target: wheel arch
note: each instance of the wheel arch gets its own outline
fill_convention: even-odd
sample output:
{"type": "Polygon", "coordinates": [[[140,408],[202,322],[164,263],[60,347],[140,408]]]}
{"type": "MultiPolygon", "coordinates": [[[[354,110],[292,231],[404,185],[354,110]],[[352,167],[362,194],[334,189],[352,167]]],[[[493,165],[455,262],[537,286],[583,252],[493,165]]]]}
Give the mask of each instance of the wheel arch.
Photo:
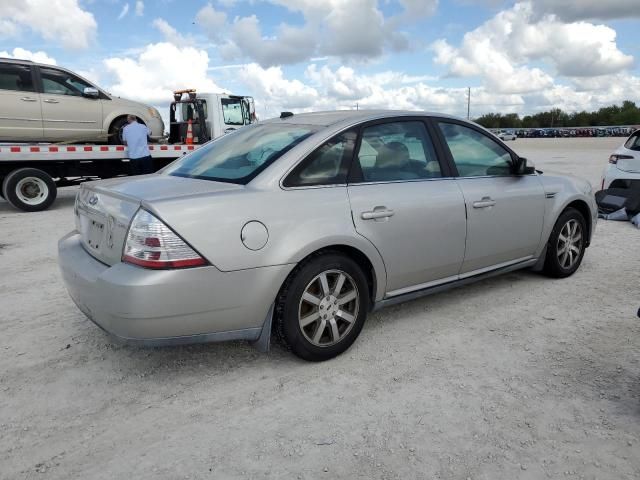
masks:
{"type": "Polygon", "coordinates": [[[581,213],[585,220],[587,228],[587,240],[585,245],[587,248],[590,244],[592,229],[592,218],[591,211],[588,205],[584,200],[576,199],[567,204],[560,212],[558,216],[560,215],[569,208],[573,208],[581,213]]]}
{"type": "Polygon", "coordinates": [[[120,120],[125,119],[130,114],[135,115],[142,124],[146,125],[146,122],[144,118],[134,113],[122,113],[120,112],[116,114],[107,118],[105,122],[106,128],[107,133],[111,131],[111,129],[116,122],[120,120]]]}
{"type": "MultiPolygon", "coordinates": [[[[344,243],[332,243],[314,249],[313,251],[305,253],[303,257],[297,262],[298,265],[314,257],[331,252],[337,252],[356,262],[361,268],[367,279],[369,290],[370,303],[369,308],[371,310],[377,299],[383,296],[386,283],[386,272],[382,264],[382,272],[380,268],[381,259],[375,258],[373,260],[361,249],[355,246],[344,243]]],[[[295,269],[294,269],[285,280],[279,290],[281,290],[295,269]]]]}

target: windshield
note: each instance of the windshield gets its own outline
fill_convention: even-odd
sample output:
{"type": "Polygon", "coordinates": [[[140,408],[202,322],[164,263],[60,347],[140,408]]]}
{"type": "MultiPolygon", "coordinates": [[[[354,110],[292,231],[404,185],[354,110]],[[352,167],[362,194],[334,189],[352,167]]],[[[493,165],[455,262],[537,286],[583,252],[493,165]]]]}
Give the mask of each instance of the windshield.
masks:
{"type": "Polygon", "coordinates": [[[247,183],[278,158],[317,131],[318,127],[306,125],[276,124],[259,124],[240,129],[205,145],[194,152],[174,162],[165,168],[161,173],[177,176],[243,184],[247,183]]]}

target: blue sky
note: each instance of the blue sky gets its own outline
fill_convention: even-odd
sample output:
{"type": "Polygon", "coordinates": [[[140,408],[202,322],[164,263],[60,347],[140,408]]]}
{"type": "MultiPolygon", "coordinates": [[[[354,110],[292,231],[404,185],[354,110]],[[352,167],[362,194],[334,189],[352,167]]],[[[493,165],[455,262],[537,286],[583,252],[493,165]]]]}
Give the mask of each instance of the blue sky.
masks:
{"type": "Polygon", "coordinates": [[[186,87],[253,95],[262,118],[284,110],[313,110],[343,108],[403,108],[432,110],[463,115],[466,109],[466,86],[472,87],[472,114],[477,115],[490,111],[527,113],[558,106],[567,110],[591,109],[628,99],[640,102],[640,72],[637,59],[640,55],[639,11],[636,0],[527,0],[521,1],[469,0],[225,0],[207,2],[183,0],[83,0],[31,1],[3,0],[0,10],[0,54],[56,63],[81,73],[112,93],[161,107],[170,101],[171,89],[186,87]]]}

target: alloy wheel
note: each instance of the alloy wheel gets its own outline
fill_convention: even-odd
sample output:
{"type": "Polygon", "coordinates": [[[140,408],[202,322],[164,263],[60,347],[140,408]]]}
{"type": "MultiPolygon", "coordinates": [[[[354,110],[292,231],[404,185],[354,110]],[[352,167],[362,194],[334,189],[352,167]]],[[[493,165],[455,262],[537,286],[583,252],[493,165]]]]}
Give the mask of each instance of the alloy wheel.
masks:
{"type": "Polygon", "coordinates": [[[351,276],[342,270],[327,270],[314,277],[306,287],[299,303],[298,314],[299,326],[305,338],[315,346],[328,347],[336,344],[340,341],[350,332],[356,321],[360,305],[360,296],[355,282],[351,276]]]}
{"type": "Polygon", "coordinates": [[[556,250],[559,262],[562,268],[567,269],[571,269],[579,259],[582,250],[583,238],[582,226],[577,220],[571,219],[563,226],[558,237],[557,246],[556,250]]]}

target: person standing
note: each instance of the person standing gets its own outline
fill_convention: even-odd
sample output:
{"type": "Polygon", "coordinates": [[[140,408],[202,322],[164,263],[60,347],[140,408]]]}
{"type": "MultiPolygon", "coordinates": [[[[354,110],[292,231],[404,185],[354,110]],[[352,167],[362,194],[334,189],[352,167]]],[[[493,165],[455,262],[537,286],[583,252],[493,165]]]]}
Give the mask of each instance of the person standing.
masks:
{"type": "Polygon", "coordinates": [[[149,128],[138,122],[136,115],[128,115],[127,118],[128,125],[123,128],[122,134],[123,142],[128,148],[128,154],[130,161],[130,175],[140,175],[154,172],[153,165],[153,161],[149,151],[147,138],[150,133],[149,128]]]}

